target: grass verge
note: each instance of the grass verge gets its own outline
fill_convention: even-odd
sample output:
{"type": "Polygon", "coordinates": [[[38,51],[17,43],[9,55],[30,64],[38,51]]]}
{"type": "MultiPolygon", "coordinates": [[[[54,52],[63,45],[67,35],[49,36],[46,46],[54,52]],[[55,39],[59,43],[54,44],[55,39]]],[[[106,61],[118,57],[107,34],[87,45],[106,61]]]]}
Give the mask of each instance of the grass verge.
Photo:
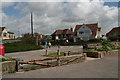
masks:
{"type": "MultiPolygon", "coordinates": [[[[51,53],[47,55],[43,55],[43,56],[48,57],[58,57],[57,52],[55,53],[51,53]]],[[[64,56],[64,52],[60,52],[60,56],[64,56]]]]}
{"type": "Polygon", "coordinates": [[[8,53],[17,52],[28,51],[35,50],[44,49],[40,46],[35,45],[31,44],[28,44],[24,42],[21,41],[21,42],[8,43],[4,44],[5,48],[5,52],[8,53]]]}

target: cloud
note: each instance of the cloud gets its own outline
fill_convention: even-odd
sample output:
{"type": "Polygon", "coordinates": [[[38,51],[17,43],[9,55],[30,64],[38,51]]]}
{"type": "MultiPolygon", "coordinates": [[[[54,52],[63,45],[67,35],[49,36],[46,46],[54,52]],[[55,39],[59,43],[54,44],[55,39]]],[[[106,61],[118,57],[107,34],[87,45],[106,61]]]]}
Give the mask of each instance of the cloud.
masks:
{"type": "Polygon", "coordinates": [[[17,5],[13,7],[18,10],[23,14],[25,14],[27,15],[19,19],[5,14],[5,12],[3,16],[7,18],[2,19],[5,20],[3,21],[8,23],[3,25],[7,25],[7,26],[11,31],[15,31],[17,35],[17,33],[18,29],[21,33],[25,33],[30,32],[30,13],[33,12],[34,24],[34,32],[37,32],[45,34],[51,34],[57,29],[62,29],[69,28],[73,27],[78,24],[89,23],[94,23],[98,22],[100,27],[102,27],[102,30],[103,34],[107,33],[109,30],[116,26],[118,26],[118,9],[119,8],[115,7],[104,6],[104,3],[102,2],[67,2],[68,3],[60,2],[38,2],[20,3],[20,2],[16,4],[17,5]]]}

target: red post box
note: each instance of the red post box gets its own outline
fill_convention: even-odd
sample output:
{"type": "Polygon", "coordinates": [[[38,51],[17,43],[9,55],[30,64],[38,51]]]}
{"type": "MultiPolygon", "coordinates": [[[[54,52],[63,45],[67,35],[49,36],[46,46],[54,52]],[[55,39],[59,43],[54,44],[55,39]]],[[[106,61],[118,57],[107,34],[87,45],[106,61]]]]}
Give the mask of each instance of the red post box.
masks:
{"type": "Polygon", "coordinates": [[[4,56],[5,52],[4,50],[4,46],[2,45],[0,45],[0,55],[3,56],[4,56]]]}

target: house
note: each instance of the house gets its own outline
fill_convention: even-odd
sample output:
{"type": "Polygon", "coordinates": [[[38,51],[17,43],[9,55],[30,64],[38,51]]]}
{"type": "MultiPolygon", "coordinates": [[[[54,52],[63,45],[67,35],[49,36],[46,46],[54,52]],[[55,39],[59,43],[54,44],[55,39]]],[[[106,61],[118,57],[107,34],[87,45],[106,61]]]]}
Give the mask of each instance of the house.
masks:
{"type": "Polygon", "coordinates": [[[45,40],[45,35],[41,34],[38,35],[38,40],[41,41],[45,40]]]}
{"type": "Polygon", "coordinates": [[[13,32],[9,32],[7,28],[5,27],[0,27],[0,39],[4,40],[5,39],[15,39],[15,36],[13,32]]]}
{"type": "Polygon", "coordinates": [[[50,35],[45,35],[45,40],[52,40],[52,36],[50,35]]]}
{"type": "Polygon", "coordinates": [[[108,38],[114,36],[119,36],[120,38],[120,27],[116,27],[114,28],[105,35],[108,37],[108,38]]]}
{"type": "Polygon", "coordinates": [[[71,40],[74,34],[74,32],[72,32],[72,31],[68,29],[63,29],[65,30],[56,30],[52,35],[52,39],[54,40],[58,40],[56,39],[61,40],[71,40]]]}
{"type": "MultiPolygon", "coordinates": [[[[100,38],[101,36],[101,29],[102,28],[98,27],[98,23],[94,23],[96,24],[88,24],[76,25],[75,28],[74,33],[75,39],[86,40],[89,40],[95,38],[100,38]]],[[[76,41],[77,40],[75,40],[75,41],[76,41]]]]}

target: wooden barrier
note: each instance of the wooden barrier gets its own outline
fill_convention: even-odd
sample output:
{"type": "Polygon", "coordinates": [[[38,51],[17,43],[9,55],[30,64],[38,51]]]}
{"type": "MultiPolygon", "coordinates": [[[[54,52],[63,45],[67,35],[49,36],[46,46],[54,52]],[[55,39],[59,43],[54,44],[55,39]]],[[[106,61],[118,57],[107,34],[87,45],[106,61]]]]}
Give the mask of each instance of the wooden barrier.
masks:
{"type": "Polygon", "coordinates": [[[48,58],[38,59],[27,61],[20,61],[19,64],[26,64],[39,65],[42,67],[42,66],[51,67],[65,65],[71,63],[76,63],[85,61],[86,57],[86,54],[82,54],[78,55],[73,55],[69,56],[59,57],[48,58]]]}

